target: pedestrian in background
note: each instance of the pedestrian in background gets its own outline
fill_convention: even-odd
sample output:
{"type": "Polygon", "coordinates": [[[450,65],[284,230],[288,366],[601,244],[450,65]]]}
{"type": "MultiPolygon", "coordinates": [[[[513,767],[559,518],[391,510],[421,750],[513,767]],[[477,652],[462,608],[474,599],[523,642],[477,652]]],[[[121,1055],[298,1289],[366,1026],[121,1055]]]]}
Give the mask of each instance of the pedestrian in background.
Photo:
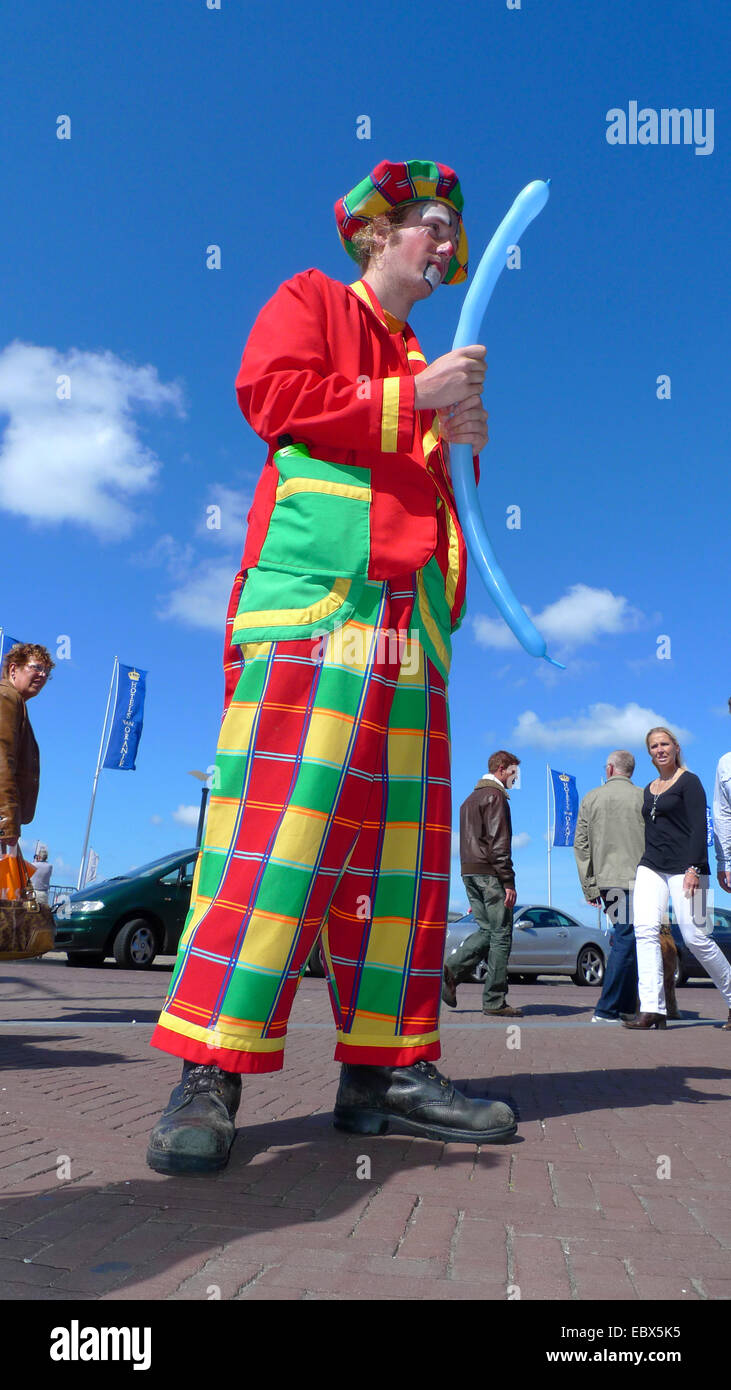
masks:
{"type": "Polygon", "coordinates": [[[49,900],[49,888],[52,875],[53,865],[48,863],[48,850],[41,845],[34,853],[32,886],[37,900],[47,904],[49,900]]]}
{"type": "MultiPolygon", "coordinates": [[[[723,755],[718,762],[715,781],[713,804],[713,820],[715,845],[717,864],[717,878],[720,886],[727,892],[731,892],[731,752],[723,755]]],[[[731,699],[728,700],[729,712],[731,712],[731,699]]]]}
{"type": "Polygon", "coordinates": [[[603,988],[592,1019],[596,1023],[618,1023],[635,1015],[637,990],[637,959],[632,913],[632,891],[636,870],[645,848],[645,829],[642,815],[643,791],[630,780],[635,767],[635,757],[627,750],[616,750],[608,756],[605,769],[607,781],[586,794],[580,803],[574,839],[574,852],[584,897],[595,907],[601,902],[614,931],[603,988]]]}
{"type": "Polygon", "coordinates": [[[4,658],[0,683],[0,851],[17,849],[22,825],[31,822],[35,813],[39,785],[40,763],[38,747],[26,709],[27,701],[39,694],[47,682],[54,664],[47,649],[37,644],[15,643],[4,658]]]}
{"type": "Polygon", "coordinates": [[[512,944],[513,910],[516,901],[515,880],[511,851],[512,827],[508,791],[514,785],[520,760],[504,749],[490,755],[486,773],[460,808],[460,849],[462,876],[477,928],[444,965],[442,997],[449,1007],[457,1007],[456,989],[460,981],[468,977],[479,962],[485,961],[487,968],[483,983],[482,1013],[491,1017],[521,1017],[522,1011],[507,1004],[508,983],[507,966],[512,944]]]}
{"type": "Polygon", "coordinates": [[[708,934],[706,923],[709,870],[707,855],[707,822],[705,793],[699,778],[686,767],[678,741],[667,727],[651,728],[645,742],[659,776],[645,787],[643,803],[646,842],[635,880],[634,909],[641,1012],[636,1020],[623,1023],[628,1029],[666,1028],[666,1006],[659,930],[670,898],[683,938],[721,993],[730,1011],[724,1029],[731,1032],[731,966],[708,934]]]}

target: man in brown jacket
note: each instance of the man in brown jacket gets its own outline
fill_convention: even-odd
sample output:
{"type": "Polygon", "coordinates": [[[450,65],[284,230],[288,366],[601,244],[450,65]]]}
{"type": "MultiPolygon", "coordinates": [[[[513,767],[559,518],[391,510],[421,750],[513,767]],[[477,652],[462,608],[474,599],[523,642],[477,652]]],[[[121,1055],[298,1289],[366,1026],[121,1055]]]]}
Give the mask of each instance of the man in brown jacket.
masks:
{"type": "Polygon", "coordinates": [[[37,695],[47,682],[54,664],[46,648],[36,644],[16,643],[8,652],[3,663],[0,685],[0,852],[18,845],[22,825],[32,821],[35,812],[39,783],[39,751],[26,709],[27,701],[37,695]]]}
{"type": "Polygon", "coordinates": [[[521,1017],[523,1012],[507,1004],[507,964],[512,944],[512,912],[516,901],[515,880],[511,852],[512,828],[508,791],[514,784],[520,759],[505,750],[498,750],[488,759],[488,771],[460,808],[460,850],[462,877],[477,928],[462,944],[444,967],[442,998],[451,1008],[457,1004],[456,986],[484,959],[487,966],[483,987],[483,1013],[492,1017],[521,1017]]]}

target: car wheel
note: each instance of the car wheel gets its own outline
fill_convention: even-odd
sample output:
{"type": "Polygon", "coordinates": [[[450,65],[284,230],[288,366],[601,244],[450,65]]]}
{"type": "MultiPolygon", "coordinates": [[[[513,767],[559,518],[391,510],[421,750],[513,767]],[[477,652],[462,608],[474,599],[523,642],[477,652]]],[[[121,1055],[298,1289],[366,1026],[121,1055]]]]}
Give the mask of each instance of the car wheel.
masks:
{"type": "Polygon", "coordinates": [[[157,952],[157,942],[153,927],[145,919],[133,919],[125,924],[116,935],[113,945],[114,958],[118,965],[124,968],[143,970],[151,966],[157,952]]]}
{"type": "Polygon", "coordinates": [[[105,960],[105,952],[79,952],[67,953],[66,964],[72,967],[80,967],[101,966],[105,960]]]}
{"type": "Polygon", "coordinates": [[[684,986],[687,982],[689,978],[684,969],[679,957],[674,972],[674,983],[676,988],[684,986]]]}
{"type": "Polygon", "coordinates": [[[487,963],[484,961],[479,961],[472,971],[471,980],[472,982],[480,984],[482,983],[487,972],[487,963]]]}
{"type": "Polygon", "coordinates": [[[582,986],[598,986],[602,984],[604,978],[605,966],[604,958],[600,950],[592,945],[587,945],[580,951],[577,961],[576,973],[572,976],[575,984],[582,986]]]}

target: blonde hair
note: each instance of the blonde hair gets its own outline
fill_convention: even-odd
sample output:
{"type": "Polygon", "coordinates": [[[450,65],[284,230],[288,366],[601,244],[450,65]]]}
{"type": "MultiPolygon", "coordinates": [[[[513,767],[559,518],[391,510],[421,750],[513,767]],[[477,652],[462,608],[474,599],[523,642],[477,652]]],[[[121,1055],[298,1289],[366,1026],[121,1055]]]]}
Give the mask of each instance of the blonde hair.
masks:
{"type": "Polygon", "coordinates": [[[381,244],[390,238],[404,222],[414,205],[414,201],[400,204],[369,220],[365,226],[353,234],[351,242],[359,266],[362,271],[366,270],[372,258],[377,255],[381,244]]]}
{"type": "MultiPolygon", "coordinates": [[[[678,769],[687,770],[687,766],[683,758],[682,750],[675,736],[670,729],[664,726],[657,726],[648,731],[646,738],[646,747],[649,755],[649,742],[652,735],[656,733],[662,733],[668,736],[674,744],[676,752],[676,762],[678,769]]],[[[656,767],[655,759],[651,759],[656,767]]]]}

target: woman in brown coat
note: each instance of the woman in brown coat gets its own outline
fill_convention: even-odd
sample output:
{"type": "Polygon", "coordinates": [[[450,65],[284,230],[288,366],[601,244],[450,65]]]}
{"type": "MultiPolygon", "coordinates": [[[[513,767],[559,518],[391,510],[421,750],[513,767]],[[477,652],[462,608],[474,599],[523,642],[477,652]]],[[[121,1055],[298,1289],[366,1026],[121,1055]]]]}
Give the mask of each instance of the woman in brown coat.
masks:
{"type": "Polygon", "coordinates": [[[37,644],[17,643],[8,652],[3,663],[0,685],[0,851],[17,846],[22,825],[32,821],[35,812],[39,782],[39,751],[26,709],[27,701],[39,693],[47,681],[54,664],[47,649],[37,644]]]}

